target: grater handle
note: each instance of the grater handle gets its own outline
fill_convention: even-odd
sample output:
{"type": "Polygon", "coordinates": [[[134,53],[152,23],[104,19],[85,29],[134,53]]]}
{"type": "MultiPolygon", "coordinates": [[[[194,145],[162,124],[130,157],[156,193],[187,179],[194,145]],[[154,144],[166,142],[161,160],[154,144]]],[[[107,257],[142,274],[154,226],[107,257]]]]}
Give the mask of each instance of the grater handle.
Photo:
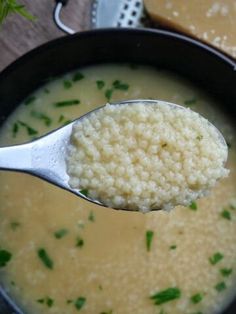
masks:
{"type": "Polygon", "coordinates": [[[69,27],[64,24],[61,19],[60,16],[61,11],[64,5],[65,6],[68,2],[70,0],[55,0],[56,4],[54,9],[53,16],[54,21],[58,28],[67,34],[71,35],[75,33],[75,31],[69,27]]]}

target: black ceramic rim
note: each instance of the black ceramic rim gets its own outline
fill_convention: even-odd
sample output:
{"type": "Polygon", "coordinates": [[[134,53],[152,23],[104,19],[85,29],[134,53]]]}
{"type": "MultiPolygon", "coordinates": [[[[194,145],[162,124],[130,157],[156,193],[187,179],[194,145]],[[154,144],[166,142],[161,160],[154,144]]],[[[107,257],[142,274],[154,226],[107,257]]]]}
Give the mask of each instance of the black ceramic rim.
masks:
{"type": "MultiPolygon", "coordinates": [[[[95,36],[104,35],[114,34],[114,33],[123,35],[123,33],[132,35],[134,34],[151,35],[155,36],[156,35],[170,38],[174,40],[177,40],[186,44],[194,46],[210,54],[232,68],[232,70],[236,72],[236,62],[234,59],[207,45],[189,37],[170,31],[149,29],[136,29],[124,28],[120,29],[116,28],[108,28],[106,29],[102,29],[85,31],[81,33],[76,33],[76,34],[58,38],[37,47],[25,54],[9,65],[0,73],[0,81],[17,69],[18,67],[23,65],[30,59],[38,55],[42,52],[52,47],[56,47],[61,45],[66,42],[74,41],[75,39],[79,40],[81,38],[90,38],[95,36]]],[[[0,294],[9,306],[18,314],[24,314],[20,309],[14,302],[0,284],[0,294]]]]}

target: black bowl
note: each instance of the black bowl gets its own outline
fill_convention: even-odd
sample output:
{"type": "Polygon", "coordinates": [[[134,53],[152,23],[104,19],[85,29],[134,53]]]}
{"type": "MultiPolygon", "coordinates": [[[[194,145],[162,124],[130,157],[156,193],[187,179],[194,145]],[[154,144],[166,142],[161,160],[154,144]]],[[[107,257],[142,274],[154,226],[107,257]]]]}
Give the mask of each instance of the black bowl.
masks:
{"type": "MultiPolygon", "coordinates": [[[[53,78],[76,68],[99,63],[136,63],[154,66],[175,72],[194,82],[222,103],[222,111],[236,118],[236,62],[214,49],[187,37],[166,31],[156,30],[105,29],[103,30],[89,31],[55,40],[35,49],[19,59],[11,65],[0,74],[0,122],[4,120],[24,98],[37,88],[53,78]]],[[[13,311],[21,313],[1,288],[0,293],[5,301],[5,305],[0,306],[0,313],[9,314],[13,311]]],[[[236,299],[224,313],[225,314],[236,314],[236,299]]]]}

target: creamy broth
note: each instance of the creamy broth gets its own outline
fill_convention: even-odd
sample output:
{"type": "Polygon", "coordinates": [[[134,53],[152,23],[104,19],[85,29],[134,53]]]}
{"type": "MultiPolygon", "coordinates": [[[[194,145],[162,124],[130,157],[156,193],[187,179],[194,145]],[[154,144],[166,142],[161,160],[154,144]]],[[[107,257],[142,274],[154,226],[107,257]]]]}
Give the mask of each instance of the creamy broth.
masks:
{"type": "Polygon", "coordinates": [[[20,306],[28,313],[41,313],[70,314],[78,312],[92,314],[210,314],[219,312],[231,299],[234,293],[236,281],[235,261],[236,257],[236,162],[235,141],[231,124],[220,112],[212,99],[186,81],[172,74],[146,67],[131,67],[127,65],[100,65],[80,70],[48,84],[39,90],[16,110],[7,120],[1,131],[0,142],[1,146],[24,142],[43,134],[107,102],[113,82],[119,80],[129,86],[123,90],[115,89],[112,94],[111,101],[138,98],[155,98],[190,106],[219,127],[231,145],[227,167],[230,171],[229,177],[218,183],[210,195],[194,203],[189,207],[178,207],[170,213],[162,212],[152,212],[144,215],[140,213],[117,211],[94,205],[38,179],[25,174],[1,172],[0,207],[0,250],[6,250],[13,255],[5,267],[0,268],[1,281],[20,306]],[[149,296],[170,288],[178,289],[178,297],[162,304],[163,294],[151,300],[149,296]],[[54,104],[66,100],[80,100],[80,103],[59,107],[54,104]]]}

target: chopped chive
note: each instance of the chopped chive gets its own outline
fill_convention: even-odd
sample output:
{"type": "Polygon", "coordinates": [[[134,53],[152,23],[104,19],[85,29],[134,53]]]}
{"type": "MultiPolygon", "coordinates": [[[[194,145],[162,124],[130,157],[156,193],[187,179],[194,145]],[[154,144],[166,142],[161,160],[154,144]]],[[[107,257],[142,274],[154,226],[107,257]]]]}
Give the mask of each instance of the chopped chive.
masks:
{"type": "Polygon", "coordinates": [[[231,213],[227,210],[225,209],[221,212],[220,216],[221,214],[221,218],[222,217],[228,220],[231,220],[231,213]]]}
{"type": "Polygon", "coordinates": [[[84,77],[84,75],[82,73],[78,72],[77,72],[73,75],[72,79],[74,82],[77,81],[79,81],[83,79],[84,77]]]}
{"type": "Polygon", "coordinates": [[[17,134],[19,130],[19,126],[18,123],[14,123],[12,129],[13,137],[16,137],[16,133],[17,134]]]}
{"type": "Polygon", "coordinates": [[[39,248],[37,254],[38,252],[38,256],[42,262],[47,268],[52,269],[53,269],[54,265],[54,264],[52,260],[45,249],[43,248],[39,248]]]}
{"type": "Polygon", "coordinates": [[[21,224],[18,222],[14,222],[16,221],[10,223],[10,225],[11,229],[15,231],[16,229],[20,227],[21,224]]]}
{"type": "Polygon", "coordinates": [[[24,103],[26,106],[32,104],[36,99],[36,97],[35,96],[31,96],[27,98],[24,103]]]}
{"type": "Polygon", "coordinates": [[[54,232],[54,235],[56,239],[60,239],[67,235],[69,231],[66,229],[59,229],[61,230],[56,230],[58,231],[54,232]]]}
{"type": "Polygon", "coordinates": [[[203,297],[203,295],[199,293],[198,293],[194,295],[190,298],[192,303],[195,304],[196,304],[202,301],[203,297]]]}
{"type": "Polygon", "coordinates": [[[97,80],[96,83],[98,89],[100,90],[105,86],[105,82],[102,80],[97,80]]]}
{"type": "Polygon", "coordinates": [[[38,134],[38,131],[33,128],[26,123],[21,121],[18,121],[19,125],[24,126],[27,131],[28,135],[30,135],[30,136],[38,134]]]}
{"type": "Polygon", "coordinates": [[[8,251],[6,250],[2,250],[1,248],[0,253],[0,268],[5,267],[11,259],[12,258],[12,254],[8,251]]]}
{"type": "Polygon", "coordinates": [[[153,300],[155,305],[160,305],[167,302],[177,299],[181,297],[181,292],[179,288],[175,287],[173,288],[169,288],[165,290],[161,291],[157,293],[156,293],[149,298],[152,300],[153,300]]]}
{"type": "Polygon", "coordinates": [[[49,94],[50,92],[51,91],[47,88],[45,88],[44,91],[44,93],[49,94]]]}
{"type": "Polygon", "coordinates": [[[73,121],[69,119],[67,120],[63,123],[63,127],[64,126],[72,122],[73,121]]]}
{"type": "Polygon", "coordinates": [[[198,207],[197,208],[197,203],[194,201],[192,201],[190,205],[188,207],[194,211],[196,211],[198,207]]]}
{"type": "Polygon", "coordinates": [[[78,238],[77,236],[76,247],[82,248],[84,245],[84,240],[79,236],[78,238]]]}
{"type": "Polygon", "coordinates": [[[201,140],[203,139],[203,135],[199,135],[195,138],[200,141],[201,140]]]}
{"type": "Polygon", "coordinates": [[[154,234],[155,233],[151,230],[147,230],[146,233],[146,248],[148,252],[150,251],[153,238],[154,234]]]}
{"type": "Polygon", "coordinates": [[[73,100],[67,100],[54,103],[54,106],[58,108],[60,107],[64,107],[76,105],[80,104],[80,100],[76,99],[71,99],[73,100]]]}
{"type": "Polygon", "coordinates": [[[168,248],[170,248],[170,250],[174,250],[178,247],[176,245],[172,245],[168,248]]]}
{"type": "Polygon", "coordinates": [[[105,311],[99,313],[101,314],[112,314],[113,312],[113,310],[108,310],[110,311],[105,311]]]}
{"type": "Polygon", "coordinates": [[[37,119],[44,121],[44,122],[46,126],[50,126],[52,122],[52,119],[48,116],[43,113],[35,111],[31,111],[31,116],[37,119]]]}
{"type": "Polygon", "coordinates": [[[115,80],[112,84],[112,86],[116,89],[125,91],[129,89],[129,85],[120,81],[121,80],[115,80]]]}
{"type": "Polygon", "coordinates": [[[82,306],[83,308],[86,302],[86,298],[84,297],[81,297],[77,298],[77,299],[74,303],[75,306],[77,310],[83,309],[82,308],[82,306]]]}
{"type": "Polygon", "coordinates": [[[64,115],[60,115],[59,120],[58,118],[58,123],[60,123],[65,119],[64,115]]]}
{"type": "Polygon", "coordinates": [[[184,101],[184,103],[186,106],[190,106],[194,104],[196,104],[197,100],[195,97],[193,97],[189,99],[184,101]]]}
{"type": "Polygon", "coordinates": [[[224,255],[219,252],[216,252],[213,256],[209,258],[209,262],[213,265],[214,265],[221,261],[224,257],[224,255]]]}
{"type": "Polygon", "coordinates": [[[65,89],[70,89],[72,86],[72,82],[68,80],[64,80],[63,83],[65,89]]]}
{"type": "Polygon", "coordinates": [[[70,299],[65,302],[68,304],[74,303],[73,302],[73,300],[70,300],[70,299]]]}
{"type": "Polygon", "coordinates": [[[113,93],[113,89],[107,89],[105,92],[105,96],[108,101],[110,101],[113,93]]]}
{"type": "Polygon", "coordinates": [[[83,189],[79,191],[80,193],[87,197],[88,197],[88,190],[87,189],[83,189]]]}
{"type": "Polygon", "coordinates": [[[93,212],[91,211],[89,214],[88,219],[89,221],[94,222],[95,221],[95,217],[93,212]]]}
{"type": "Polygon", "coordinates": [[[226,285],[225,282],[220,282],[215,285],[215,289],[219,292],[220,292],[226,289],[226,285]]]}
{"type": "Polygon", "coordinates": [[[220,272],[222,276],[227,277],[231,275],[233,271],[233,269],[231,268],[223,268],[219,270],[221,271],[220,272]]]}
{"type": "Polygon", "coordinates": [[[49,308],[53,306],[54,302],[54,300],[49,297],[45,297],[47,298],[38,299],[37,302],[41,304],[46,304],[49,308]]]}

